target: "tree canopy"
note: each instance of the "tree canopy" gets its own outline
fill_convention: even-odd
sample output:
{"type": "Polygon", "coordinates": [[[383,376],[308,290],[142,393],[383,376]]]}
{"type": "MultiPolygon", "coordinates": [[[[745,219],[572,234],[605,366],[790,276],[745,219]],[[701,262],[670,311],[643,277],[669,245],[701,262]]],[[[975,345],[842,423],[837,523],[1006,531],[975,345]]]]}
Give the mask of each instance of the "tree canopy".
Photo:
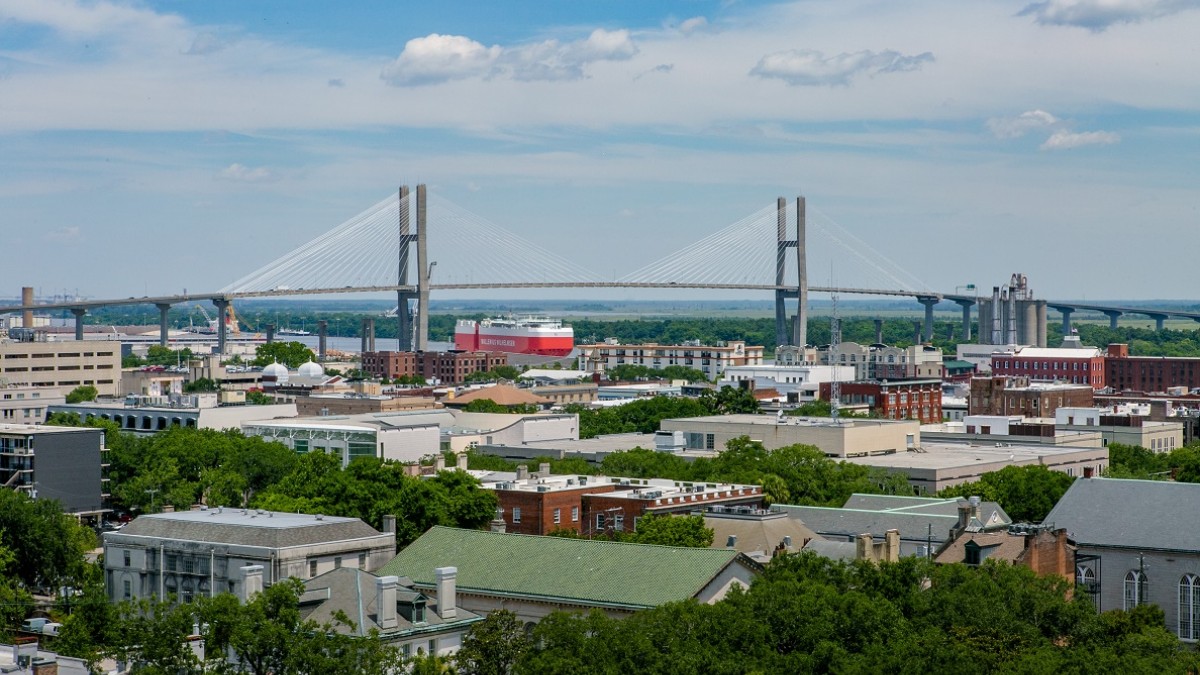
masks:
{"type": "Polygon", "coordinates": [[[983,474],[979,481],[960,485],[943,490],[939,495],[943,497],[966,497],[977,495],[985,500],[998,502],[1015,521],[1036,522],[1042,521],[1070,486],[1074,478],[1061,471],[1054,471],[1040,465],[1008,466],[998,471],[983,474]]]}
{"type": "Polygon", "coordinates": [[[68,392],[65,398],[65,402],[72,404],[93,401],[95,401],[98,395],[98,389],[91,385],[81,385],[68,392]]]}
{"type": "Polygon", "coordinates": [[[258,345],[256,349],[256,357],[253,363],[261,368],[276,362],[284,365],[290,369],[295,369],[307,362],[316,360],[316,354],[303,343],[296,341],[289,342],[276,342],[258,345]]]}

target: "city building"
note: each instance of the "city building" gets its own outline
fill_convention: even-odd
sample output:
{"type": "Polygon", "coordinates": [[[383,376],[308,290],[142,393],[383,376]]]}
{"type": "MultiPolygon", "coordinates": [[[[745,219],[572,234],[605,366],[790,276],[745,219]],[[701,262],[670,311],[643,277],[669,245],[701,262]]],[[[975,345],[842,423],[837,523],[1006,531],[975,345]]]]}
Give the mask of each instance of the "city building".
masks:
{"type": "Polygon", "coordinates": [[[121,374],[120,394],[124,396],[131,395],[157,397],[183,394],[185,374],[159,366],[153,366],[145,368],[124,369],[121,374]]]}
{"type": "Polygon", "coordinates": [[[968,400],[968,411],[970,415],[1020,415],[1030,417],[1052,417],[1059,407],[1092,407],[1094,400],[1094,390],[1090,385],[1059,382],[1036,382],[1025,376],[995,375],[991,377],[975,377],[970,382],[970,392],[968,400]]]}
{"type": "Polygon", "coordinates": [[[112,602],[145,598],[164,600],[173,596],[186,603],[197,596],[228,592],[245,597],[240,568],[262,565],[261,583],[269,585],[288,577],[308,579],[344,566],[372,572],[386,563],[395,553],[394,519],[381,533],[357,518],[273,512],[252,509],[204,508],[197,510],[139,516],[121,529],[102,534],[107,595],[112,602]]]}
{"type": "Polygon", "coordinates": [[[838,419],[741,414],[688,418],[666,419],[660,423],[661,432],[682,432],[682,450],[718,452],[723,451],[729,441],[743,436],[762,443],[768,450],[799,444],[816,446],[828,456],[837,458],[901,452],[920,445],[920,422],[913,420],[896,420],[849,418],[838,419]]]}
{"type": "Polygon", "coordinates": [[[823,364],[848,366],[855,369],[853,380],[882,380],[941,379],[944,373],[943,356],[940,349],[929,345],[918,344],[903,348],[880,344],[864,345],[853,342],[843,342],[836,345],[820,347],[817,351],[819,362],[823,364]]]}
{"type": "Polygon", "coordinates": [[[484,617],[456,605],[455,568],[437,568],[435,576],[441,591],[437,596],[427,595],[416,588],[410,579],[391,576],[379,576],[355,567],[347,566],[325,572],[304,582],[304,591],[298,604],[301,619],[335,626],[336,631],[358,637],[367,637],[375,630],[383,644],[399,649],[405,656],[420,654],[450,656],[461,646],[463,635],[484,617]],[[342,616],[350,618],[349,625],[336,620],[342,616]],[[440,603],[437,598],[449,599],[449,603],[440,603]]]}
{"type": "Polygon", "coordinates": [[[153,434],[176,426],[214,430],[237,429],[251,421],[296,417],[296,405],[288,403],[265,405],[218,405],[218,393],[205,393],[158,396],[132,396],[119,400],[101,400],[72,404],[64,403],[48,406],[49,413],[76,414],[84,421],[94,419],[113,421],[125,431],[140,434],[153,434]]]}
{"type": "Polygon", "coordinates": [[[1072,584],[1075,580],[1074,570],[1076,551],[1066,530],[1048,523],[1043,525],[1015,524],[999,530],[981,531],[973,527],[967,527],[956,533],[952,539],[946,542],[936,555],[935,562],[946,564],[960,563],[972,566],[979,566],[987,560],[1003,561],[1013,565],[1028,567],[1040,576],[1057,576],[1072,584]]]}
{"type": "Polygon", "coordinates": [[[1105,362],[1106,368],[1106,385],[1115,391],[1166,392],[1173,389],[1186,393],[1200,387],[1200,358],[1185,357],[1146,356],[1140,357],[1130,356],[1128,344],[1115,343],[1108,345],[1105,362]]]}
{"type": "Polygon", "coordinates": [[[1120,412],[1111,409],[1093,408],[1059,408],[1055,415],[1055,428],[1067,430],[1090,430],[1100,432],[1105,445],[1115,443],[1146,448],[1156,452],[1168,452],[1184,445],[1184,421],[1156,421],[1149,417],[1149,406],[1140,414],[1134,414],[1130,411],[1120,412]]]}
{"type": "Polygon", "coordinates": [[[436,381],[442,384],[455,384],[463,382],[468,375],[477,372],[489,372],[497,367],[508,365],[508,355],[502,352],[464,351],[422,352],[369,351],[361,354],[361,368],[373,377],[391,379],[420,377],[428,381],[436,381]]]}
{"type": "Polygon", "coordinates": [[[1064,347],[1056,348],[1034,347],[1006,347],[991,356],[991,373],[996,376],[1009,376],[1025,378],[1032,382],[1070,383],[1088,385],[1094,390],[1104,389],[1106,385],[1106,360],[1099,348],[1081,346],[1077,336],[1069,336],[1063,340],[1064,347]]]}
{"type": "Polygon", "coordinates": [[[95,428],[61,427],[20,424],[0,424],[0,487],[22,491],[34,498],[55,500],[59,502],[64,512],[81,517],[95,517],[107,511],[108,483],[105,473],[107,461],[103,430],[95,428]]]}
{"type": "Polygon", "coordinates": [[[869,495],[855,493],[840,508],[790,505],[776,505],[771,508],[798,520],[826,541],[815,540],[809,545],[817,544],[817,552],[834,553],[831,557],[855,558],[854,547],[862,534],[868,534],[873,541],[887,541],[888,531],[896,531],[899,537],[899,555],[929,557],[960,528],[972,523],[980,530],[994,530],[1007,527],[1013,521],[996,502],[976,502],[957,498],[869,495]],[[850,544],[850,547],[829,547],[828,543],[850,544]],[[963,506],[967,507],[968,520],[964,522],[963,506]]]}
{"type": "Polygon", "coordinates": [[[545,400],[553,407],[565,406],[575,404],[588,406],[598,400],[598,384],[588,381],[584,382],[549,384],[540,384],[528,387],[526,391],[535,396],[545,400]]]}
{"type": "Polygon", "coordinates": [[[589,536],[636,529],[638,521],[642,516],[684,514],[713,505],[758,507],[762,502],[762,491],[760,486],[715,483],[579,475],[550,475],[549,463],[542,463],[538,472],[531,474],[523,464],[515,474],[506,472],[475,472],[483,487],[496,493],[507,532],[542,535],[559,530],[571,530],[589,536]]]}
{"type": "Polygon", "coordinates": [[[606,372],[620,365],[636,365],[659,370],[671,366],[680,366],[701,371],[708,380],[719,379],[727,368],[737,366],[758,366],[763,364],[763,346],[749,346],[743,341],[732,341],[717,345],[702,345],[698,341],[681,345],[660,345],[656,343],[634,344],[620,344],[614,339],[601,344],[579,345],[581,364],[587,372],[606,372]]]}
{"type": "Polygon", "coordinates": [[[69,391],[79,386],[94,386],[100,396],[115,396],[119,394],[121,371],[121,349],[118,342],[47,341],[43,332],[29,334],[29,340],[0,339],[0,377],[8,383],[54,388],[69,391]]]}
{"type": "Polygon", "coordinates": [[[822,538],[798,519],[789,517],[786,512],[745,505],[734,506],[708,505],[701,511],[692,511],[703,516],[705,526],[713,530],[714,536],[711,548],[734,549],[761,564],[766,564],[776,555],[783,553],[798,553],[811,541],[822,538]]]}
{"type": "Polygon", "coordinates": [[[937,424],[921,425],[922,440],[927,443],[957,443],[990,445],[1015,443],[1021,445],[1039,445],[1092,448],[1104,447],[1105,443],[1102,435],[1094,429],[1077,429],[1069,430],[1056,427],[1052,420],[1040,418],[1026,418],[1019,415],[974,415],[965,417],[960,421],[937,424]]]}
{"type": "Polygon", "coordinates": [[[847,366],[814,365],[810,364],[777,365],[737,366],[726,368],[718,386],[744,386],[756,391],[771,389],[775,390],[783,402],[800,404],[813,401],[819,398],[820,384],[835,381],[849,381],[855,379],[854,368],[847,366]]]}
{"type": "MultiPolygon", "coordinates": [[[[918,420],[924,423],[941,421],[943,417],[942,406],[942,383],[940,379],[876,380],[845,382],[839,384],[839,405],[849,407],[865,406],[871,414],[879,418],[897,420],[918,420]]],[[[832,383],[824,383],[820,385],[821,400],[832,400],[832,383]]]]}
{"type": "Polygon", "coordinates": [[[295,398],[296,413],[300,416],[347,415],[400,412],[404,411],[436,409],[442,407],[432,397],[418,396],[399,396],[371,395],[352,392],[332,394],[312,394],[295,398]]]}
{"type": "Polygon", "coordinates": [[[46,421],[49,407],[65,403],[65,391],[53,387],[39,386],[23,384],[0,385],[0,423],[9,424],[40,424],[46,421]]]}
{"type": "Polygon", "coordinates": [[[674,434],[666,433],[660,443],[659,434],[643,434],[639,432],[609,434],[586,439],[565,439],[549,441],[533,441],[517,444],[482,443],[475,448],[479,452],[499,456],[511,461],[526,461],[541,458],[557,459],[578,458],[598,466],[609,454],[627,451],[635,448],[656,449],[671,452],[683,451],[682,435],[677,445],[674,441],[674,434]]]}
{"type": "Polygon", "coordinates": [[[237,366],[226,366],[221,363],[222,355],[213,354],[191,359],[188,363],[187,381],[192,383],[203,378],[218,383],[221,388],[227,390],[256,390],[262,388],[263,369],[237,366]]]}
{"type": "Polygon", "coordinates": [[[533,624],[555,611],[582,612],[596,610],[620,619],[640,610],[691,599],[711,605],[723,598],[736,585],[747,589],[759,566],[735,550],[654,546],[598,540],[535,536],[435,526],[399,553],[377,573],[411,578],[414,588],[435,597],[439,594],[437,568],[455,567],[457,605],[480,615],[503,609],[514,612],[522,623],[533,624]]]}
{"type": "Polygon", "coordinates": [[[1139,605],[1155,604],[1165,613],[1166,627],[1182,640],[1190,642],[1200,640],[1200,529],[1195,528],[1195,514],[1200,511],[1200,484],[1099,478],[1075,481],[1044,520],[1068,531],[1076,548],[1075,579],[1078,591],[1092,597],[1099,611],[1118,609],[1130,610],[1139,605]]]}
{"type": "Polygon", "coordinates": [[[454,394],[442,400],[443,406],[461,409],[476,401],[490,401],[494,404],[508,408],[523,407],[531,407],[537,409],[543,409],[550,406],[551,401],[534,394],[532,389],[520,388],[505,384],[497,384],[469,390],[460,394],[454,394]]]}
{"type": "Polygon", "coordinates": [[[1026,344],[1044,348],[1047,344],[1047,301],[1035,299],[1025,274],[1014,273],[1007,286],[995,286],[991,297],[977,298],[979,322],[978,342],[982,344],[1001,345],[1026,344]]]}

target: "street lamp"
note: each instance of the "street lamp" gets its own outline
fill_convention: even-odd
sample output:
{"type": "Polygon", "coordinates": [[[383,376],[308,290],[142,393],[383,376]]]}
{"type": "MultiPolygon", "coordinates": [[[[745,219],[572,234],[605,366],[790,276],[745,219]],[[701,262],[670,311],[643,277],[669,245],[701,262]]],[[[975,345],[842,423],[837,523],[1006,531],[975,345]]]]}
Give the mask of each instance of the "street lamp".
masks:
{"type": "Polygon", "coordinates": [[[151,495],[151,505],[150,512],[152,513],[154,512],[155,498],[156,493],[161,490],[158,488],[151,489],[146,489],[145,492],[151,495]]]}

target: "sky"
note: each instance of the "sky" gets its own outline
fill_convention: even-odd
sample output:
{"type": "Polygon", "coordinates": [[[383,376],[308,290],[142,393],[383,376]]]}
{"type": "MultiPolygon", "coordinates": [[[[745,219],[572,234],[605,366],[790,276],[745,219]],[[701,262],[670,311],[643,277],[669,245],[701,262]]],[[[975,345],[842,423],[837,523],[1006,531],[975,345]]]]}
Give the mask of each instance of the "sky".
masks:
{"type": "MultiPolygon", "coordinates": [[[[1200,0],[963,0],[746,2],[726,1],[489,2],[142,1],[0,0],[0,297],[32,284],[42,296],[64,293],[106,298],[217,290],[393,194],[400,184],[426,183],[432,193],[578,264],[616,275],[635,269],[786,197],[804,195],[810,208],[870,245],[930,289],[951,293],[969,283],[987,289],[1022,271],[1039,297],[1054,299],[1196,299],[1194,253],[1200,245],[1200,0]]],[[[854,266],[809,258],[810,277],[855,286],[854,266]]]]}

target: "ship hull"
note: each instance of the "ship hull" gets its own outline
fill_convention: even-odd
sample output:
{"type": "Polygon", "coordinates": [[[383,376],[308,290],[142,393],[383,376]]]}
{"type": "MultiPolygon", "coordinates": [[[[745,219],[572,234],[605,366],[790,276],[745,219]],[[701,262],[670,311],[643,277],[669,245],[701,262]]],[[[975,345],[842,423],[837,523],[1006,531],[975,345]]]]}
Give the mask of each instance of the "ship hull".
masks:
{"type": "Polygon", "coordinates": [[[545,330],[484,326],[477,327],[457,326],[455,336],[455,349],[467,351],[497,351],[511,353],[561,357],[570,355],[574,347],[573,331],[568,327],[545,330]]]}

